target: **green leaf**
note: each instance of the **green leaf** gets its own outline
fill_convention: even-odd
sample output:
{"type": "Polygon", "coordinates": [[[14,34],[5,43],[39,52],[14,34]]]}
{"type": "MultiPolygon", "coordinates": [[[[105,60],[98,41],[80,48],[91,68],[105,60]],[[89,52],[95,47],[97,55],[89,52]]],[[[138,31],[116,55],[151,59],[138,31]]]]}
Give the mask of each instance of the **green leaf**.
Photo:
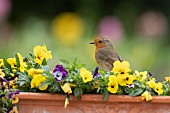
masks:
{"type": "Polygon", "coordinates": [[[103,94],[103,99],[105,102],[108,98],[109,96],[109,92],[106,88],[103,94]]]}
{"type": "Polygon", "coordinates": [[[73,62],[73,65],[76,65],[77,59],[77,58],[76,56],[73,62]]]}
{"type": "Polygon", "coordinates": [[[67,64],[68,66],[69,62],[68,61],[63,59],[59,59],[59,62],[63,64],[67,64]]]}
{"type": "Polygon", "coordinates": [[[55,82],[54,83],[49,85],[47,90],[51,93],[57,93],[61,92],[61,88],[59,83],[55,82]]]}
{"type": "Polygon", "coordinates": [[[79,67],[80,68],[81,67],[85,67],[87,65],[85,64],[79,64],[78,68],[79,67]]]}
{"type": "Polygon", "coordinates": [[[138,81],[134,81],[134,83],[133,83],[135,86],[136,88],[136,86],[140,88],[143,88],[144,90],[145,86],[142,82],[138,81]]]}
{"type": "Polygon", "coordinates": [[[41,67],[40,64],[36,63],[35,63],[33,67],[37,69],[39,69],[41,67]]]}
{"type": "Polygon", "coordinates": [[[44,66],[47,65],[47,60],[44,58],[42,62],[43,67],[44,66]]]}
{"type": "Polygon", "coordinates": [[[7,68],[11,68],[11,66],[7,61],[7,59],[3,59],[4,64],[7,68]]]}
{"type": "Polygon", "coordinates": [[[83,90],[79,87],[76,87],[74,90],[74,94],[79,101],[81,97],[81,94],[83,94],[83,90]]]}
{"type": "Polygon", "coordinates": [[[54,82],[49,79],[48,79],[40,85],[40,88],[45,86],[46,85],[52,84],[54,82]]]}
{"type": "Polygon", "coordinates": [[[19,82],[15,82],[19,84],[19,86],[23,86],[25,83],[25,81],[21,81],[21,79],[19,82]]]}
{"type": "Polygon", "coordinates": [[[23,86],[24,84],[32,82],[31,81],[31,79],[32,77],[20,72],[18,72],[16,73],[20,76],[18,76],[18,80],[19,81],[15,82],[19,84],[19,86],[23,86]]]}
{"type": "Polygon", "coordinates": [[[34,59],[35,57],[30,51],[29,55],[34,59]]]}
{"type": "Polygon", "coordinates": [[[139,89],[134,89],[130,91],[132,92],[129,92],[129,96],[136,96],[141,95],[144,90],[140,88],[141,89],[137,88],[139,89]]]}
{"type": "Polygon", "coordinates": [[[18,69],[20,66],[20,62],[19,58],[17,54],[15,54],[16,61],[16,65],[18,69]]]}

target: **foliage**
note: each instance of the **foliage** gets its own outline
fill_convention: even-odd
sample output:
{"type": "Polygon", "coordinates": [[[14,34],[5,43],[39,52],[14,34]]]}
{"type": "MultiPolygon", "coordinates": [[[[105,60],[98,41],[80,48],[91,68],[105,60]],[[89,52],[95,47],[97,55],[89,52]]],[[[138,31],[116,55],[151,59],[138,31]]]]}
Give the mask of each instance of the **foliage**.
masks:
{"type": "Polygon", "coordinates": [[[140,72],[136,70],[135,71],[131,70],[129,62],[125,61],[121,62],[116,60],[113,64],[113,68],[110,72],[106,72],[101,70],[97,66],[93,71],[89,71],[84,64],[77,64],[77,58],[74,59],[73,64],[66,60],[61,60],[52,71],[48,65],[47,60],[52,59],[51,51],[48,51],[45,45],[43,46],[37,46],[33,49],[33,53],[29,53],[30,57],[24,57],[19,53],[15,54],[14,58],[0,59],[0,77],[2,85],[0,96],[0,101],[3,107],[2,109],[10,110],[14,108],[16,111],[16,106],[12,104],[13,101],[9,98],[14,98],[19,93],[18,89],[23,92],[34,92],[66,94],[67,96],[65,103],[66,107],[68,103],[70,95],[76,95],[77,99],[81,99],[81,94],[103,94],[103,99],[107,101],[109,94],[123,95],[136,96],[140,96],[141,94],[143,100],[146,99],[146,101],[152,100],[152,95],[170,95],[170,77],[166,77],[166,81],[161,82],[157,82],[153,77],[151,73],[146,71],[140,72]],[[5,81],[9,85],[5,89],[5,81]]]}

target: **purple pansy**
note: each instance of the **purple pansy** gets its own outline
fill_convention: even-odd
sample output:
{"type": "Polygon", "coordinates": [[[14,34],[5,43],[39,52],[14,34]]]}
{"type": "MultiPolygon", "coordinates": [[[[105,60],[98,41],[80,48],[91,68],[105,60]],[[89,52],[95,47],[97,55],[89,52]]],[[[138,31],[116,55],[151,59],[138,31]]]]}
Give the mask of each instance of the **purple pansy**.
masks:
{"type": "Polygon", "coordinates": [[[5,94],[0,94],[0,98],[5,97],[5,94]]]}
{"type": "Polygon", "coordinates": [[[130,84],[129,87],[130,88],[134,88],[134,84],[130,84]]]}
{"type": "Polygon", "coordinates": [[[58,82],[59,82],[63,79],[65,78],[68,73],[64,68],[62,65],[56,65],[56,66],[53,71],[52,74],[56,80],[58,82]]]}
{"type": "Polygon", "coordinates": [[[20,91],[18,90],[14,91],[16,92],[12,92],[8,95],[8,99],[12,98],[12,96],[20,93],[20,91]]]}
{"type": "Polygon", "coordinates": [[[13,106],[8,109],[7,108],[7,113],[8,113],[13,109],[14,105],[13,106]]]}
{"type": "Polygon", "coordinates": [[[14,92],[12,93],[15,94],[15,95],[21,93],[19,92],[21,91],[17,90],[14,92]]]}
{"type": "Polygon", "coordinates": [[[9,83],[9,82],[6,78],[2,78],[3,82],[9,83]]]}
{"type": "Polygon", "coordinates": [[[152,73],[150,72],[148,72],[148,76],[151,77],[152,75],[152,73]]]}
{"type": "Polygon", "coordinates": [[[98,78],[102,75],[98,73],[99,67],[96,67],[94,71],[93,72],[93,78],[98,78]]]}

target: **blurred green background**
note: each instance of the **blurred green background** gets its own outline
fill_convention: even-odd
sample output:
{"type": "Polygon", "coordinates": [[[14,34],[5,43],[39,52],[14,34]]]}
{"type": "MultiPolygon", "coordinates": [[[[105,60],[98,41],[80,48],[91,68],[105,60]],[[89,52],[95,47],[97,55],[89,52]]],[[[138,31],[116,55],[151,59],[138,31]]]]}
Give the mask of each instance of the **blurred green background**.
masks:
{"type": "Polygon", "coordinates": [[[110,40],[122,58],[130,62],[132,70],[137,70],[142,71],[146,70],[150,72],[159,80],[163,80],[165,76],[170,76],[170,45],[170,34],[169,30],[170,14],[170,0],[49,0],[30,0],[26,1],[22,0],[0,0],[0,58],[4,58],[13,57],[14,52],[19,52],[24,56],[28,56],[28,53],[33,50],[33,47],[37,45],[46,45],[48,49],[52,51],[53,59],[48,62],[52,69],[57,64],[59,59],[65,59],[71,61],[76,57],[78,58],[78,63],[86,64],[86,68],[93,70],[97,65],[94,56],[95,47],[89,44],[94,38],[99,36],[104,37],[110,40]]]}

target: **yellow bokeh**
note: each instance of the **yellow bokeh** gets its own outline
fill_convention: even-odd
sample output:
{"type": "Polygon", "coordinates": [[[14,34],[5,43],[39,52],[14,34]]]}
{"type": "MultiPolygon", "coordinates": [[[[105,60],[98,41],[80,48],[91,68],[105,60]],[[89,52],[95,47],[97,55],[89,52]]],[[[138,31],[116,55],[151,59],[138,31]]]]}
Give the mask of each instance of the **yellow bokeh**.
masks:
{"type": "Polygon", "coordinates": [[[75,13],[63,13],[55,17],[52,23],[52,31],[55,37],[60,41],[65,44],[70,44],[77,41],[81,36],[83,32],[83,23],[81,18],[75,13]]]}

